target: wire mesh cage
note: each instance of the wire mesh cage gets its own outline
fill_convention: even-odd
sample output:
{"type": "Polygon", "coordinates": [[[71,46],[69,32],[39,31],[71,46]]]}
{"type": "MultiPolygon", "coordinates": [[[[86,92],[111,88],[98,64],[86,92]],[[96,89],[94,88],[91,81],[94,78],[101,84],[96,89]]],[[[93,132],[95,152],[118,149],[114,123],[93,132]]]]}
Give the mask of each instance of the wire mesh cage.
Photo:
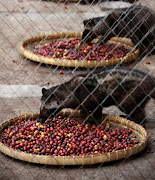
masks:
{"type": "Polygon", "coordinates": [[[155,63],[154,59],[155,47],[155,4],[154,0],[68,0],[11,0],[7,2],[0,0],[0,48],[1,56],[0,65],[1,69],[0,74],[0,128],[2,132],[0,138],[0,150],[4,153],[0,153],[0,179],[71,179],[154,179],[154,155],[155,101],[155,63]],[[79,122],[77,116],[73,111],[79,112],[83,120],[79,122]],[[107,124],[102,115],[107,113],[109,119],[107,124]],[[89,131],[88,127],[93,129],[93,133],[89,131]],[[72,129],[70,123],[74,125],[72,129]],[[90,135],[85,135],[87,131],[90,135]]]}

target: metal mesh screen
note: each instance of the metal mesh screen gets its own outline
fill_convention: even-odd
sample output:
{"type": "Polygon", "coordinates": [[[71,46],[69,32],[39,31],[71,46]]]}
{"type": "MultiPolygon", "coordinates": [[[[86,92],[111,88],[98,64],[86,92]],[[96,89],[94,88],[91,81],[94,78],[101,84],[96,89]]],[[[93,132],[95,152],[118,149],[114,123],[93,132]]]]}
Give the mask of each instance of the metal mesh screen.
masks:
{"type": "MultiPolygon", "coordinates": [[[[72,108],[72,103],[76,103],[75,110],[82,108],[87,115],[84,119],[84,123],[91,118],[96,121],[99,113],[110,114],[119,116],[123,115],[129,120],[133,118],[133,114],[140,118],[139,124],[143,124],[146,119],[145,127],[148,133],[148,143],[146,149],[137,155],[121,160],[113,162],[86,166],[53,166],[33,164],[11,158],[0,152],[0,179],[6,180],[27,179],[62,179],[67,180],[74,179],[78,180],[97,179],[117,179],[121,180],[126,179],[148,179],[153,180],[155,176],[155,157],[154,153],[155,147],[155,124],[154,120],[155,116],[155,104],[152,98],[154,90],[155,62],[154,49],[155,16],[154,12],[155,8],[155,4],[154,0],[142,0],[136,1],[128,0],[113,2],[109,0],[92,0],[70,1],[48,0],[44,1],[40,0],[12,0],[6,1],[0,0],[0,87],[0,123],[24,113],[35,113],[41,110],[43,111],[48,107],[61,108],[72,108]],[[84,32],[86,29],[86,34],[82,41],[84,45],[89,37],[100,37],[94,49],[89,50],[91,54],[99,46],[114,36],[132,38],[132,42],[136,44],[128,53],[133,53],[136,49],[140,48],[140,55],[136,60],[126,63],[122,63],[124,59],[112,67],[105,66],[101,67],[93,67],[82,68],[78,66],[73,67],[63,66],[57,66],[45,63],[32,61],[21,54],[20,50],[20,46],[22,42],[29,38],[44,34],[58,33],[63,32],[84,32]],[[55,87],[41,103],[42,90],[43,86],[45,88],[55,87]],[[128,79],[135,83],[132,91],[128,91],[129,87],[125,87],[125,83],[128,79]],[[101,89],[108,92],[108,88],[113,89],[105,97],[97,90],[101,89]],[[134,15],[129,13],[135,10],[136,5],[141,5],[134,15]],[[139,70],[146,74],[140,73],[140,77],[132,75],[139,70]],[[72,88],[74,79],[78,76],[78,83],[72,88]],[[132,94],[138,86],[140,91],[135,95],[132,94]],[[95,103],[95,107],[89,109],[91,103],[95,103]],[[130,107],[131,103],[125,103],[132,100],[133,107],[130,107]],[[106,87],[99,87],[106,82],[106,87]],[[50,103],[51,98],[54,94],[54,100],[50,103]],[[143,94],[138,101],[137,98],[143,92],[143,94]],[[118,90],[118,98],[114,95],[118,90]],[[52,105],[56,100],[58,105],[52,105]],[[146,7],[151,10],[146,12],[146,7]],[[65,83],[71,80],[70,84],[65,83]],[[95,74],[98,70],[100,74],[95,74]],[[114,87],[111,82],[115,82],[114,87]],[[125,94],[122,99],[121,94],[125,94]],[[142,27],[145,21],[145,25],[142,29],[142,27]],[[148,81],[153,84],[149,85],[148,81]],[[145,102],[147,102],[146,106],[144,107],[145,102]],[[106,17],[110,17],[108,21],[106,17]],[[63,90],[60,90],[63,85],[63,90]],[[81,102],[81,97],[84,97],[81,102]],[[106,107],[104,106],[107,101],[106,107]],[[103,18],[97,19],[99,17],[103,18]]],[[[47,37],[42,40],[35,43],[35,47],[40,47],[47,37]]],[[[111,49],[111,54],[113,54],[117,46],[111,49]]],[[[62,39],[67,40],[68,35],[62,39]]],[[[86,58],[90,55],[89,53],[86,58]]]]}

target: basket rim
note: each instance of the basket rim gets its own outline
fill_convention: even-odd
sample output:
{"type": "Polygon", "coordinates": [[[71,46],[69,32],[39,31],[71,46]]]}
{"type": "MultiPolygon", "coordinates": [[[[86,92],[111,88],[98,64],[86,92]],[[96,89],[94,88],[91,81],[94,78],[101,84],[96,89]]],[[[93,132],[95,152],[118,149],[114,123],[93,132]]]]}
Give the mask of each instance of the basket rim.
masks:
{"type": "MultiPolygon", "coordinates": [[[[20,151],[15,150],[7,146],[0,142],[0,151],[9,156],[17,159],[29,162],[41,164],[54,165],[80,165],[93,164],[106,162],[113,161],[125,158],[135,154],[141,151],[146,147],[147,141],[147,133],[145,129],[141,126],[132,121],[130,121],[118,116],[108,115],[102,115],[104,116],[102,117],[107,119],[107,121],[116,123],[120,125],[126,126],[137,132],[142,138],[142,140],[137,144],[132,147],[129,148],[106,153],[92,155],[80,156],[56,156],[50,155],[52,156],[42,155],[36,155],[31,153],[27,153],[20,151]]],[[[14,123],[18,120],[20,119],[20,120],[32,118],[36,118],[39,114],[40,113],[34,113],[36,114],[31,113],[33,114],[24,114],[17,117],[15,117],[1,124],[0,125],[0,133],[2,133],[3,129],[4,129],[14,123]]],[[[64,110],[63,115],[65,116],[66,112],[64,110]]]]}
{"type": "MultiPolygon", "coordinates": [[[[23,41],[20,46],[20,51],[22,55],[31,60],[37,62],[53,65],[58,66],[67,67],[71,67],[90,68],[96,67],[111,66],[116,65],[120,63],[125,63],[130,62],[134,60],[138,57],[140,52],[139,49],[134,50],[132,53],[127,56],[125,56],[122,58],[118,58],[107,60],[92,60],[94,61],[86,60],[73,60],[54,58],[50,58],[35,54],[29,50],[28,51],[25,47],[27,43],[30,43],[40,41],[46,38],[53,38],[58,39],[63,37],[70,38],[77,38],[77,37],[81,38],[82,36],[82,32],[61,32],[59,33],[43,34],[35,36],[33,36],[23,41]]],[[[116,43],[120,43],[125,46],[126,46],[131,49],[134,47],[134,43],[130,40],[132,39],[121,37],[112,37],[109,41],[109,42],[112,41],[116,43]]]]}

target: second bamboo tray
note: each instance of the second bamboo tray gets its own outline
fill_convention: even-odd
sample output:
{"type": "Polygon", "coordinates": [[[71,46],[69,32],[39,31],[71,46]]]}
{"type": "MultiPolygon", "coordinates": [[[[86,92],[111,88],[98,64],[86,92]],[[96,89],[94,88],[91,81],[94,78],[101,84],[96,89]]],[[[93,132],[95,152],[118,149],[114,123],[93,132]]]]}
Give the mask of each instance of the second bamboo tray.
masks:
{"type": "MultiPolygon", "coordinates": [[[[138,137],[139,141],[139,143],[130,148],[107,153],[93,155],[79,156],[54,156],[40,155],[36,155],[29,153],[23,153],[25,152],[15,150],[6,146],[2,143],[0,141],[0,151],[7,155],[16,159],[33,163],[52,165],[84,165],[100,163],[108,162],[117,160],[130,157],[130,156],[138,153],[143,150],[146,146],[147,142],[147,133],[143,127],[133,122],[117,116],[105,115],[103,115],[103,121],[106,121],[110,123],[110,125],[123,128],[128,128],[132,129],[133,133],[138,137]]],[[[16,121],[20,120],[35,119],[37,118],[39,114],[37,113],[35,114],[25,114],[18,117],[13,118],[7,121],[0,125],[0,132],[2,136],[2,134],[4,129],[15,123],[16,121]]],[[[63,111],[59,114],[66,116],[76,117],[80,118],[80,114],[79,112],[69,111],[63,111]]]]}
{"type": "Polygon", "coordinates": [[[63,32],[61,33],[49,34],[39,35],[35,37],[28,38],[27,40],[23,41],[20,47],[21,54],[27,58],[33,61],[39,62],[43,63],[57,66],[70,67],[90,68],[107,66],[111,66],[124,63],[130,62],[136,59],[139,55],[139,51],[138,49],[134,50],[133,51],[134,45],[130,39],[126,38],[119,37],[115,37],[111,38],[108,42],[109,43],[121,44],[126,47],[133,52],[123,58],[119,58],[107,60],[95,60],[91,61],[87,60],[70,60],[66,59],[50,58],[39,55],[33,53],[33,46],[38,45],[43,45],[48,43],[53,39],[59,39],[80,38],[82,37],[82,33],[80,32],[75,32],[71,33],[67,32],[63,32]]]}

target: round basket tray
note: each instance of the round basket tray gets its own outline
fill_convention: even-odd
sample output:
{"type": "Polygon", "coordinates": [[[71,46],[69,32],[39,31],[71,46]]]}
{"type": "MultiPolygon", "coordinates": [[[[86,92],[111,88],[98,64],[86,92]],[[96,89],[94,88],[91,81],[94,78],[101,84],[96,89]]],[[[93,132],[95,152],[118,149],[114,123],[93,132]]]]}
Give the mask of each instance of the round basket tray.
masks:
{"type": "MultiPolygon", "coordinates": [[[[2,143],[0,141],[0,151],[9,156],[17,159],[29,162],[41,164],[56,165],[84,165],[100,163],[112,161],[121,159],[126,158],[139,152],[143,150],[145,147],[147,143],[147,133],[143,127],[133,122],[117,116],[105,115],[103,115],[103,120],[107,121],[111,125],[113,126],[132,129],[133,133],[139,138],[139,143],[130,148],[116,151],[102,154],[91,155],[81,156],[55,156],[39,155],[35,155],[30,153],[26,153],[12,149],[6,146],[2,143]]],[[[38,117],[38,113],[34,114],[25,114],[7,121],[0,125],[0,131],[2,135],[3,130],[14,123],[19,120],[30,119],[30,118],[35,119],[38,117]]],[[[80,118],[80,113],[79,113],[72,111],[60,111],[62,112],[58,115],[70,116],[80,118]]]]}
{"type": "MultiPolygon", "coordinates": [[[[88,68],[99,67],[108,66],[112,66],[121,63],[125,63],[130,62],[136,59],[139,55],[139,50],[137,49],[135,50],[131,53],[123,58],[119,58],[107,60],[91,60],[93,61],[85,60],[72,60],[64,59],[52,58],[46,57],[39,55],[33,53],[33,47],[36,45],[44,45],[48,43],[53,39],[63,39],[63,38],[67,39],[76,38],[80,38],[82,37],[82,33],[81,32],[73,33],[63,32],[65,33],[46,34],[42,35],[35,36],[37,37],[32,37],[22,42],[21,46],[20,47],[21,54],[28,58],[29,59],[34,61],[52,65],[67,67],[73,67],[88,68]]],[[[117,37],[113,37],[107,42],[110,43],[121,44],[131,50],[133,49],[134,45],[130,39],[126,38],[117,37]]]]}

